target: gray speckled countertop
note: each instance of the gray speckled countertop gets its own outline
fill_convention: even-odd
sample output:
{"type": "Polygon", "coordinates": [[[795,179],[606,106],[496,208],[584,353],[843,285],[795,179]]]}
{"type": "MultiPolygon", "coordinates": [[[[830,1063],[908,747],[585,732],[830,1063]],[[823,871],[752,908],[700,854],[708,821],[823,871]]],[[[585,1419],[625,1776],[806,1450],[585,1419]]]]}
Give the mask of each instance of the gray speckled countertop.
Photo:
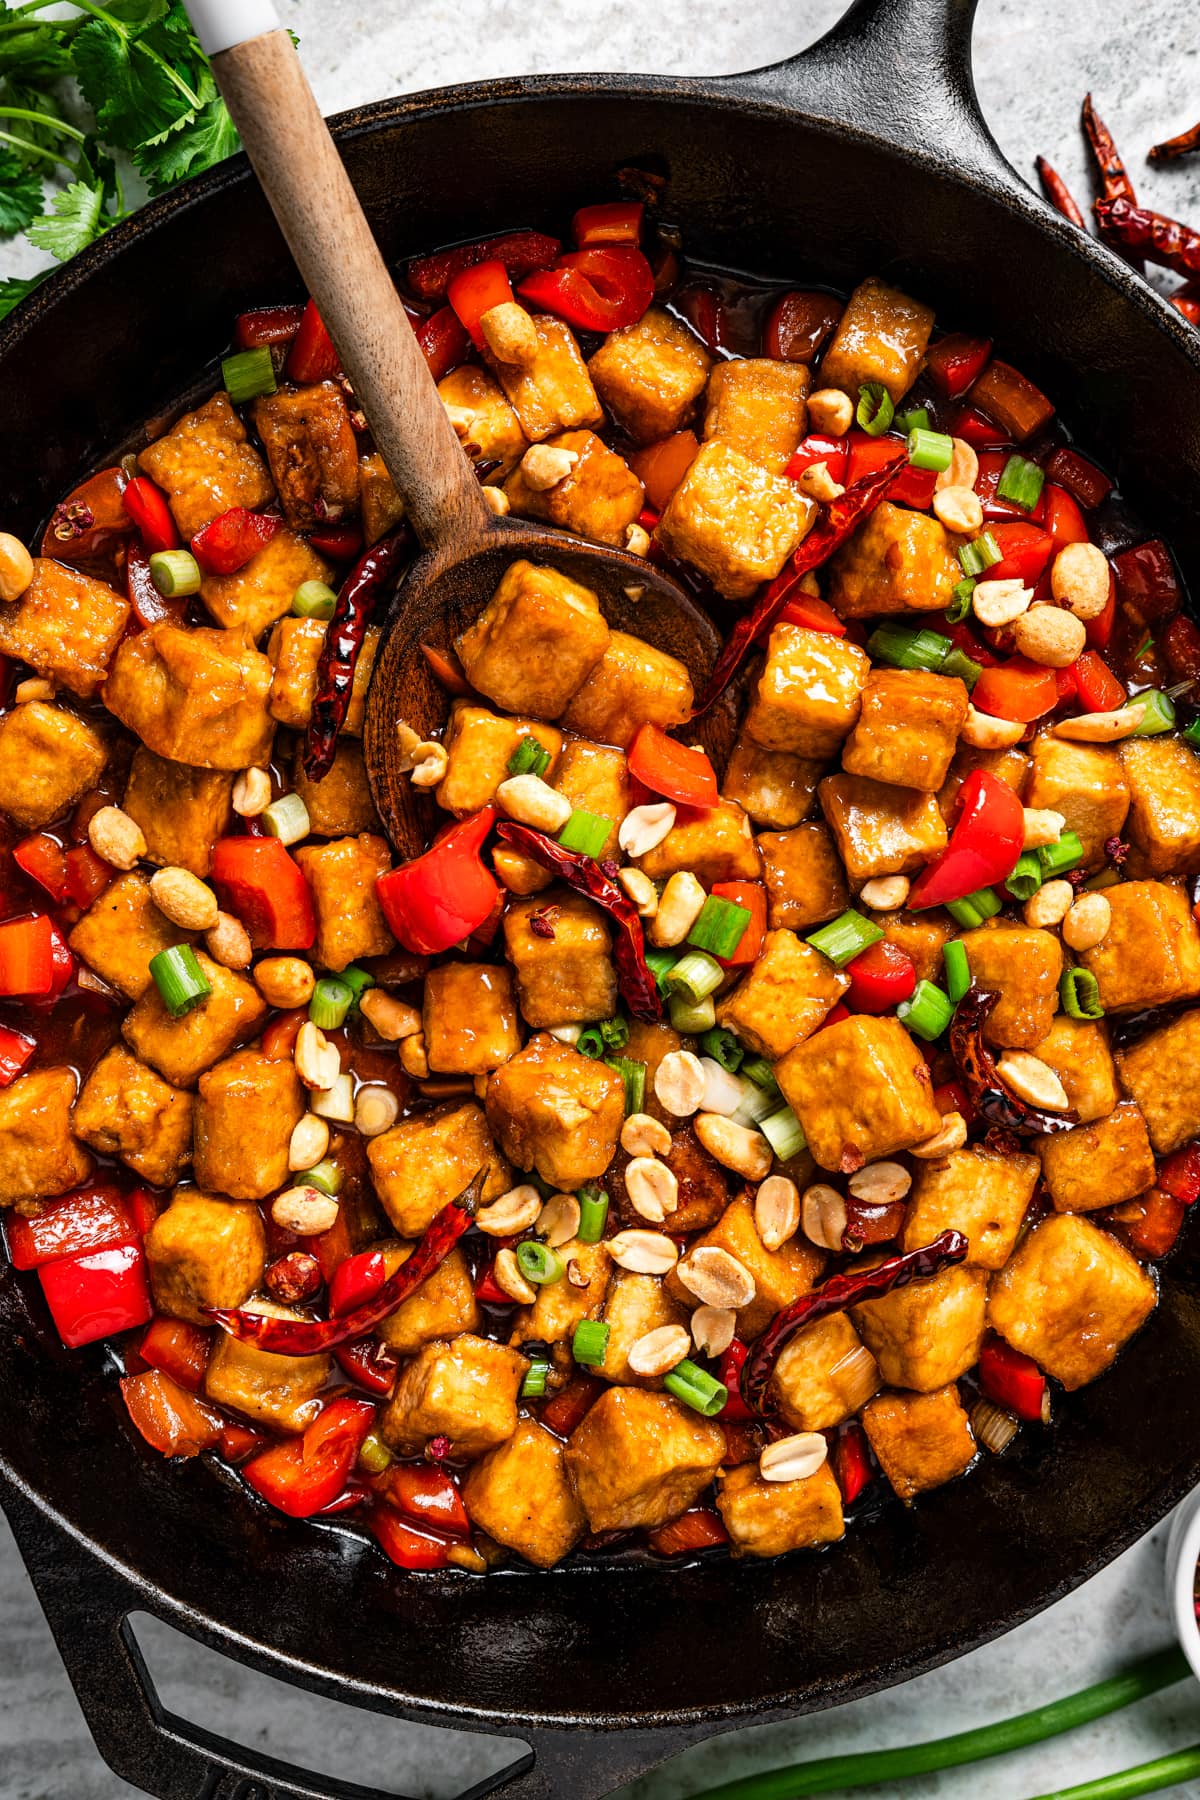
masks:
{"type": "MultiPolygon", "coordinates": [[[[793,0],[782,6],[748,6],[741,0],[661,0],[408,0],[279,0],[327,112],[404,90],[528,70],[591,69],[712,73],[754,66],[800,49],[838,16],[838,0],[793,0]]],[[[1076,120],[1082,93],[1091,87],[1149,203],[1200,223],[1200,160],[1151,171],[1140,160],[1148,143],[1185,127],[1200,113],[1200,37],[1194,0],[983,0],[975,44],[981,104],[1004,150],[1023,173],[1039,150],[1048,155],[1083,201],[1090,192],[1076,120]]],[[[804,1756],[917,1741],[1005,1716],[1100,1679],[1134,1656],[1171,1641],[1161,1575],[1164,1530],[1157,1531],[1071,1598],[998,1642],[908,1685],[812,1719],[744,1731],[698,1748],[623,1792],[623,1800],[681,1800],[707,1786],[804,1756]]],[[[365,1784],[386,1780],[378,1791],[449,1800],[508,1761],[479,1739],[411,1727],[293,1695],[155,1627],[143,1638],[168,1707],[252,1745],[365,1784]]],[[[0,1800],[126,1800],[134,1791],[105,1770],[95,1753],[11,1541],[0,1519],[0,1800]]],[[[1189,1682],[1067,1739],[996,1763],[905,1784],[903,1800],[1024,1800],[1200,1741],[1200,1693],[1189,1682]]],[[[34,260],[11,247],[0,247],[0,274],[31,269],[34,260]]],[[[1171,1790],[1176,1799],[1200,1800],[1200,1784],[1171,1790]]]]}

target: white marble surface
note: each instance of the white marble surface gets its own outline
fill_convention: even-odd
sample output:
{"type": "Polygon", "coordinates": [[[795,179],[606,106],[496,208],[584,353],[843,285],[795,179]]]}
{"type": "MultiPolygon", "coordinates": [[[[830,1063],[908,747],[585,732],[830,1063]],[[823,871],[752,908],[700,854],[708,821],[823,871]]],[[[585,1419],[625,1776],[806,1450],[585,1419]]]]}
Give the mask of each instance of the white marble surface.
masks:
{"type": "MultiPolygon", "coordinates": [[[[530,70],[598,68],[713,73],[753,66],[799,49],[838,15],[838,0],[796,0],[770,8],[733,0],[603,0],[302,0],[280,0],[326,110],[439,83],[530,70]]],[[[1147,144],[1191,123],[1200,107],[1200,45],[1194,0],[983,0],[977,34],[978,83],[983,107],[1004,150],[1027,173],[1038,150],[1048,155],[1083,200],[1089,191],[1075,119],[1081,94],[1091,86],[1150,204],[1200,222],[1200,160],[1152,172],[1140,160],[1147,144]]],[[[693,1751],[623,1793],[623,1800],[681,1800],[716,1782],[806,1756],[920,1740],[1010,1714],[1099,1679],[1138,1654],[1169,1642],[1170,1629],[1161,1595],[1161,1530],[1074,1596],[1003,1640],[902,1688],[803,1722],[748,1730],[693,1751]]],[[[169,1704],[249,1742],[367,1783],[388,1772],[381,1792],[448,1800],[499,1764],[477,1741],[447,1733],[427,1733],[270,1692],[256,1678],[163,1638],[155,1662],[169,1704]]],[[[125,1800],[134,1793],[97,1759],[8,1535],[0,1524],[0,1800],[125,1800]]],[[[1068,1739],[995,1763],[905,1784],[913,1800],[1024,1800],[1200,1741],[1200,1695],[1190,1682],[1068,1739]]],[[[35,266],[20,250],[0,246],[0,274],[35,266]]],[[[1200,1784],[1172,1790],[1176,1800],[1200,1800],[1200,1784]]]]}

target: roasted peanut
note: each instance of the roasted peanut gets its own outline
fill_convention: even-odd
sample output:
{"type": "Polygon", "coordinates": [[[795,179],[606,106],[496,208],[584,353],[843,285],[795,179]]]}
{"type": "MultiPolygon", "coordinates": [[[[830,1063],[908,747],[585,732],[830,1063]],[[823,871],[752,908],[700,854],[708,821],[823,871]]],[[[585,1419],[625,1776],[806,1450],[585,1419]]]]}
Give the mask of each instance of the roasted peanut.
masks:
{"type": "Polygon", "coordinates": [[[710,1357],[721,1356],[729,1346],[736,1331],[737,1318],[734,1309],[704,1305],[697,1308],[691,1315],[690,1325],[692,1337],[696,1347],[703,1355],[710,1357]]]}
{"type": "Polygon", "coordinates": [[[1048,1064],[1028,1052],[1009,1050],[1000,1057],[996,1065],[998,1074],[1008,1088],[1021,1099],[1042,1110],[1065,1111],[1069,1109],[1069,1099],[1058,1075],[1048,1064]]]}
{"type": "Polygon", "coordinates": [[[564,828],[573,810],[569,800],[550,786],[539,776],[526,773],[505,779],[496,788],[496,800],[507,817],[536,829],[555,835],[564,828]]]}
{"type": "Polygon", "coordinates": [[[1112,920],[1112,909],[1109,901],[1101,891],[1083,895],[1074,902],[1062,921],[1062,940],[1074,951],[1083,952],[1100,944],[1109,931],[1112,920]]]}
{"type": "Polygon", "coordinates": [[[756,1287],[753,1275],[740,1260],[718,1245],[697,1245],[677,1264],[677,1275],[684,1285],[703,1305],[736,1310],[750,1304],[755,1297],[756,1287]]]}
{"type": "Polygon", "coordinates": [[[621,1147],[632,1157],[664,1156],[670,1152],[672,1140],[670,1132],[662,1122],[645,1113],[636,1113],[629,1116],[622,1127],[620,1137],[621,1147]]]}
{"type": "Polygon", "coordinates": [[[578,459],[576,452],[539,443],[530,446],[521,460],[521,471],[528,486],[536,491],[548,491],[570,475],[578,459]]]}
{"type": "Polygon", "coordinates": [[[1082,619],[1064,608],[1039,602],[1014,622],[1012,629],[1014,644],[1019,653],[1044,666],[1054,668],[1067,668],[1076,660],[1086,647],[1086,628],[1082,619]]]}
{"type": "Polygon", "coordinates": [[[1044,884],[1024,906],[1023,915],[1026,924],[1036,928],[1051,928],[1063,920],[1074,901],[1075,891],[1069,881],[1056,879],[1044,884]]]}
{"type": "Polygon", "coordinates": [[[479,318],[479,328],[488,349],[499,362],[516,368],[529,368],[536,361],[539,351],[539,341],[536,328],[528,312],[515,301],[506,301],[490,308],[479,318]]]}
{"type": "Polygon", "coordinates": [[[289,1143],[289,1169],[296,1173],[315,1167],[326,1156],[330,1142],[330,1131],[326,1120],[308,1112],[301,1118],[293,1129],[289,1143]]]}
{"type": "Polygon", "coordinates": [[[827,1459],[828,1449],[825,1437],[820,1432],[802,1432],[778,1439],[764,1447],[759,1457],[759,1473],[764,1480],[771,1482],[786,1482],[809,1478],[819,1470],[827,1459]]]}
{"type": "Polygon", "coordinates": [[[315,986],[315,977],[311,966],[299,957],[289,956],[278,956],[264,959],[255,966],[253,973],[256,986],[269,1005],[282,1010],[288,1010],[308,1005],[312,998],[315,986]]]}
{"type": "Polygon", "coordinates": [[[1023,808],[1023,849],[1029,850],[1057,843],[1065,827],[1065,816],[1052,809],[1041,809],[1023,808]]]}
{"type": "Polygon", "coordinates": [[[854,407],[848,395],[838,389],[824,388],[815,391],[808,397],[808,418],[810,430],[836,437],[844,436],[850,429],[854,419],[854,407]]]}
{"type": "Polygon", "coordinates": [[[1026,587],[1018,578],[995,580],[982,580],[977,583],[972,595],[972,609],[979,622],[989,628],[1001,628],[1009,625],[1028,611],[1032,601],[1033,589],[1026,587]]]}
{"type": "Polygon", "coordinates": [[[266,771],[259,768],[250,768],[239,774],[233,786],[232,795],[233,810],[241,817],[257,817],[271,802],[271,780],[266,771]]]}
{"type": "Polygon", "coordinates": [[[538,1190],[531,1184],[521,1184],[503,1194],[488,1205],[478,1209],[475,1221],[477,1228],[486,1235],[501,1237],[511,1236],[528,1229],[536,1223],[542,1209],[542,1201],[538,1190]]]}
{"type": "Polygon", "coordinates": [[[954,1111],[944,1115],[942,1126],[931,1138],[911,1148],[910,1154],[922,1160],[934,1160],[962,1147],[966,1143],[967,1133],[966,1123],[961,1113],[954,1111]]]}
{"type": "Polygon", "coordinates": [[[618,884],[637,909],[640,917],[651,920],[657,913],[659,897],[655,884],[638,868],[628,865],[621,868],[618,873],[618,884]]]}
{"type": "Polygon", "coordinates": [[[654,1087],[656,1097],[665,1110],[677,1117],[686,1117],[695,1112],[703,1096],[705,1085],[705,1074],[700,1059],[690,1051],[673,1051],[664,1056],[655,1072],[654,1087]]]}
{"type": "Polygon", "coordinates": [[[32,581],[34,570],[33,560],[26,546],[12,534],[0,532],[0,602],[7,603],[15,602],[26,590],[32,581]]]}
{"type": "Polygon", "coordinates": [[[966,718],[960,732],[961,741],[973,748],[988,749],[1011,747],[1019,742],[1025,734],[1027,727],[1021,722],[1007,720],[984,713],[969,704],[966,718]]]}
{"type": "Polygon", "coordinates": [[[886,912],[903,908],[907,900],[911,884],[908,877],[900,875],[871,879],[861,889],[859,897],[864,905],[875,911],[886,912]]]}
{"type": "Polygon", "coordinates": [[[1104,743],[1122,740],[1133,734],[1142,722],[1146,709],[1144,703],[1134,702],[1115,710],[1079,715],[1062,720],[1052,728],[1054,735],[1073,741],[1095,743],[1104,743]]]}
{"type": "Polygon", "coordinates": [[[635,521],[626,528],[624,547],[630,554],[641,557],[648,555],[651,543],[650,537],[646,530],[635,521]]]}
{"type": "Polygon", "coordinates": [[[981,530],[983,523],[983,511],[980,499],[971,486],[947,486],[939,489],[935,484],[933,510],[937,518],[948,531],[963,535],[981,530]]]}
{"type": "Polygon", "coordinates": [[[736,1123],[732,1119],[718,1114],[702,1113],[695,1116],[694,1130],[700,1142],[718,1162],[749,1180],[761,1182],[769,1173],[773,1159],[772,1147],[761,1133],[736,1123]]]}
{"type": "Polygon", "coordinates": [[[835,1189],[826,1183],[816,1183],[806,1189],[802,1197],[801,1212],[804,1235],[818,1247],[836,1252],[841,1250],[847,1223],[847,1211],[844,1197],[835,1189]]]}
{"type": "Polygon", "coordinates": [[[668,1214],[676,1210],[678,1202],[678,1185],[676,1176],[665,1164],[651,1156],[634,1156],[625,1169],[625,1183],[627,1196],[635,1211],[643,1218],[652,1223],[661,1223],[668,1214]]]}
{"type": "Polygon", "coordinates": [[[498,517],[508,516],[512,507],[507,495],[504,490],[494,485],[485,483],[481,488],[481,493],[484,500],[493,514],[498,517]]]}
{"type": "Polygon", "coordinates": [[[123,871],[131,871],[147,852],[147,844],[141,829],[129,815],[114,805],[106,805],[93,814],[88,824],[88,838],[93,850],[114,867],[123,871]]]}
{"type": "Polygon", "coordinates": [[[248,968],[253,958],[253,948],[249,935],[240,920],[230,913],[218,910],[215,924],[205,933],[205,947],[211,959],[225,967],[239,970],[248,968]]]}
{"type": "Polygon", "coordinates": [[[903,1200],[911,1189],[912,1177],[908,1170],[899,1162],[882,1160],[868,1165],[850,1175],[848,1185],[850,1194],[865,1203],[887,1205],[903,1200]]]}
{"type": "Polygon", "coordinates": [[[630,1272],[661,1275],[671,1271],[678,1259],[678,1250],[672,1239],[662,1234],[640,1229],[631,1229],[619,1233],[606,1243],[614,1263],[630,1272]]]}
{"type": "Polygon", "coordinates": [[[773,1252],[795,1236],[800,1224],[800,1196],[796,1184],[786,1176],[770,1176],[760,1184],[756,1192],[754,1213],[756,1228],[765,1248],[773,1252]]]}
{"type": "Polygon", "coordinates": [[[629,1367],[635,1374],[649,1378],[663,1376],[687,1357],[692,1346],[688,1332],[680,1325],[668,1324],[647,1332],[630,1347],[627,1358],[629,1367]]]}
{"type": "Polygon", "coordinates": [[[1051,568],[1051,590],[1055,599],[1078,618],[1085,621],[1098,617],[1107,608],[1112,578],[1106,557],[1098,547],[1088,542],[1067,544],[1058,553],[1051,568]]]}
{"type": "Polygon", "coordinates": [[[952,439],[952,453],[950,465],[936,475],[935,491],[950,488],[974,489],[979,476],[979,465],[977,453],[966,440],[956,437],[952,439]]]}
{"type": "Polygon", "coordinates": [[[271,1211],[274,1222],[282,1229],[304,1236],[319,1235],[332,1228],[338,1219],[339,1205],[337,1199],[308,1185],[287,1190],[273,1201],[271,1211]]]}
{"type": "Polygon", "coordinates": [[[660,897],[657,911],[650,925],[650,939],[653,944],[660,947],[671,947],[682,943],[694,924],[707,898],[704,888],[691,871],[678,871],[669,877],[660,897]]]}
{"type": "Polygon", "coordinates": [[[210,930],[217,922],[219,909],[215,893],[208,885],[187,869],[171,866],[158,871],[151,877],[150,894],[157,908],[168,920],[183,929],[201,932],[210,930]]]}
{"type": "Polygon", "coordinates": [[[360,996],[359,1009],[378,1036],[388,1042],[397,1042],[411,1038],[421,1031],[422,1017],[419,1010],[378,988],[373,986],[360,996]]]}
{"type": "Polygon", "coordinates": [[[441,742],[427,740],[419,743],[413,751],[413,764],[410,775],[412,785],[419,788],[431,788],[437,786],[445,776],[448,766],[448,754],[441,742]]]}
{"type": "Polygon", "coordinates": [[[816,501],[827,503],[840,497],[846,490],[831,474],[827,462],[820,460],[807,466],[796,479],[796,484],[802,493],[816,501]]]}
{"type": "Polygon", "coordinates": [[[581,1206],[575,1194],[559,1193],[552,1196],[541,1208],[536,1221],[536,1232],[552,1249],[572,1241],[577,1235],[581,1220],[581,1206]]]}
{"type": "Polygon", "coordinates": [[[323,1092],[331,1089],[341,1072],[341,1060],[337,1045],[329,1042],[322,1031],[309,1019],[301,1025],[296,1041],[293,1060],[298,1075],[302,1083],[311,1090],[323,1092]]]}
{"type": "Polygon", "coordinates": [[[520,1304],[531,1305],[536,1301],[537,1291],[525,1278],[520,1269],[514,1249],[510,1246],[506,1246],[498,1251],[493,1267],[493,1274],[498,1286],[510,1299],[520,1304]]]}
{"type": "Polygon", "coordinates": [[[670,802],[658,802],[637,806],[624,816],[618,830],[618,843],[623,853],[634,858],[642,856],[662,842],[674,826],[677,810],[670,802]]]}
{"type": "Polygon", "coordinates": [[[430,1075],[423,1031],[419,1029],[401,1039],[399,1055],[402,1067],[412,1078],[419,1080],[425,1079],[430,1075]]]}

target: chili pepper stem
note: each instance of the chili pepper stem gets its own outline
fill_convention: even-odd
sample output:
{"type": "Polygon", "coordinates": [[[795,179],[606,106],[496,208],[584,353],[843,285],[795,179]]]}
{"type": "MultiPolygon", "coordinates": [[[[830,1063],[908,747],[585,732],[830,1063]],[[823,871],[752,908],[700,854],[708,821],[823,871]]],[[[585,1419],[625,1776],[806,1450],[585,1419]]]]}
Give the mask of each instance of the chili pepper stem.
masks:
{"type": "Polygon", "coordinates": [[[1166,161],[1175,159],[1196,151],[1200,149],[1200,121],[1190,128],[1179,134],[1152,146],[1147,154],[1150,161],[1166,161]]]}

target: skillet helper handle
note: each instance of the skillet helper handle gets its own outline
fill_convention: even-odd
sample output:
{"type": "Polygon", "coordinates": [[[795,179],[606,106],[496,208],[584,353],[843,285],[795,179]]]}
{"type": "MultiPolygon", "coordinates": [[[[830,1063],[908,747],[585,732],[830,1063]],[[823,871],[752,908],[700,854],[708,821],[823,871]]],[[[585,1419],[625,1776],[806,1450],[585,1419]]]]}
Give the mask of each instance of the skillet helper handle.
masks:
{"type": "Polygon", "coordinates": [[[396,487],[404,497],[413,526],[427,549],[478,539],[489,527],[492,517],[452,426],[402,304],[287,32],[280,28],[271,0],[191,0],[189,11],[203,48],[211,55],[214,76],[303,279],[336,346],[396,487]]]}

